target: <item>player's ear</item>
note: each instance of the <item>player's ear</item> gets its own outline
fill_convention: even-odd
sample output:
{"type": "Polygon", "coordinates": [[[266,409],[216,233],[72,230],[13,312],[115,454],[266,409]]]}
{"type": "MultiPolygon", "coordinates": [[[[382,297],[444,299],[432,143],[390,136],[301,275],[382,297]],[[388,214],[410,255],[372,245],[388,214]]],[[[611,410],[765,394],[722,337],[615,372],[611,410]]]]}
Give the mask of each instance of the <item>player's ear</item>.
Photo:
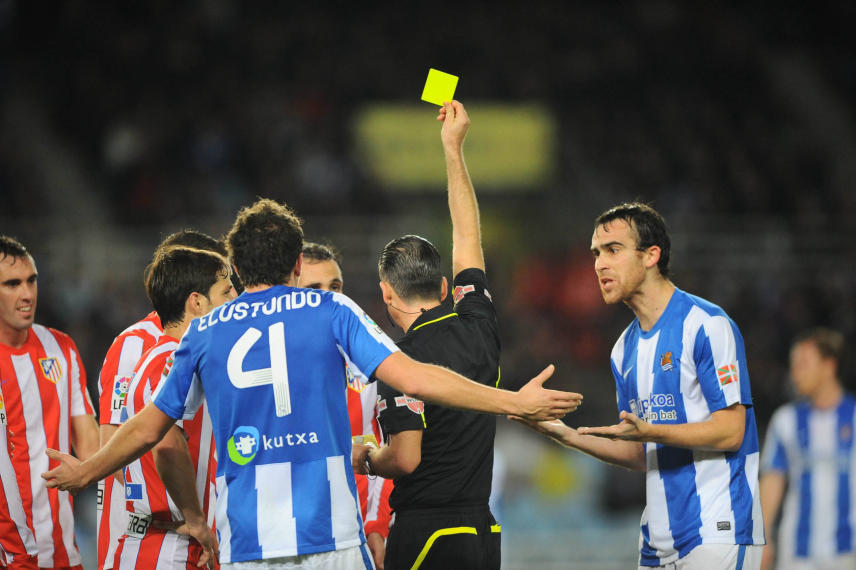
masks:
{"type": "Polygon", "coordinates": [[[660,246],[652,245],[646,249],[644,255],[645,259],[644,262],[646,269],[654,268],[658,263],[660,259],[661,254],[661,250],[660,246]]]}
{"type": "Polygon", "coordinates": [[[380,281],[379,285],[382,292],[382,296],[384,303],[388,305],[393,302],[395,293],[391,285],[384,281],[380,281]]]}
{"type": "Polygon", "coordinates": [[[447,278],[443,275],[442,279],[440,295],[440,302],[444,301],[448,293],[448,283],[447,278]]]}
{"type": "Polygon", "coordinates": [[[297,283],[299,276],[300,276],[303,262],[303,256],[302,251],[298,256],[292,271],[293,279],[293,283],[297,283]]]}

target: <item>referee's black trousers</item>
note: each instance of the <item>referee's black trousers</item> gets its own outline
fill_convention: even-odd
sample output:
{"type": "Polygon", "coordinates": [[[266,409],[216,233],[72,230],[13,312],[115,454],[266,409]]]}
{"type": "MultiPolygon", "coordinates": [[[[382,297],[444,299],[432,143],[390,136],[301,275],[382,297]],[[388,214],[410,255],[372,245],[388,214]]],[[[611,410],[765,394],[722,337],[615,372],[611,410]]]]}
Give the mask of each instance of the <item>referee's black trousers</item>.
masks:
{"type": "Polygon", "coordinates": [[[384,564],[386,570],[452,570],[456,569],[487,570],[499,570],[501,563],[501,530],[487,506],[440,509],[418,509],[398,511],[388,537],[384,564]]]}

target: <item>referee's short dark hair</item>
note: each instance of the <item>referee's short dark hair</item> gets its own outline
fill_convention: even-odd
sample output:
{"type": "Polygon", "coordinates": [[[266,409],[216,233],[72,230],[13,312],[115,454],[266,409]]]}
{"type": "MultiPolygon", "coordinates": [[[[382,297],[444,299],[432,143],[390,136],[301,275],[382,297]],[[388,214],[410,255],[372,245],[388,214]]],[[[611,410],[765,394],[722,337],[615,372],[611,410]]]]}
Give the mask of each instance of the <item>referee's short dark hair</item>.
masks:
{"type": "Polygon", "coordinates": [[[302,221],[288,206],[269,199],[259,199],[252,206],[243,208],[239,213],[230,231],[226,236],[227,250],[244,286],[267,285],[271,286],[283,284],[295,266],[303,247],[303,236],[302,221]]]}
{"type": "Polygon", "coordinates": [[[163,325],[179,323],[184,317],[186,300],[191,293],[196,292],[208,298],[210,289],[221,278],[231,274],[231,269],[226,259],[215,252],[179,246],[158,249],[147,271],[145,285],[147,294],[163,325]]]}
{"type": "Polygon", "coordinates": [[[390,284],[396,293],[404,300],[427,299],[440,299],[442,292],[442,273],[439,253],[433,244],[426,239],[415,235],[405,235],[389,242],[383,249],[379,257],[378,270],[380,279],[390,284]]]}
{"type": "Polygon", "coordinates": [[[0,235],[0,260],[10,257],[14,259],[32,257],[24,245],[14,238],[10,236],[0,235]]]}
{"type": "Polygon", "coordinates": [[[663,278],[668,278],[670,274],[670,266],[669,268],[671,242],[664,218],[652,206],[639,202],[629,202],[615,206],[604,212],[596,218],[594,226],[595,230],[599,227],[620,218],[628,223],[635,232],[637,237],[637,249],[643,251],[652,246],[657,246],[661,249],[658,264],[659,271],[663,278]]]}

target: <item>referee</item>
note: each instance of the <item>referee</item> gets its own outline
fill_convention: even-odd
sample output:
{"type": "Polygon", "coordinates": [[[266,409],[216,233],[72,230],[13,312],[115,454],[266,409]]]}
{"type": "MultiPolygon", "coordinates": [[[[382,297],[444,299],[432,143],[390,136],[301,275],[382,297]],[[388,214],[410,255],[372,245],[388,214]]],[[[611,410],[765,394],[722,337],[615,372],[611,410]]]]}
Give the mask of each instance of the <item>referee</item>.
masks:
{"type": "MultiPolygon", "coordinates": [[[[496,569],[500,568],[500,528],[489,510],[494,449],[495,417],[429,404],[425,404],[380,382],[378,402],[379,419],[387,445],[367,454],[366,470],[395,480],[389,503],[396,515],[388,539],[384,570],[441,568],[496,569]]],[[[447,167],[449,201],[453,230],[453,257],[454,290],[450,297],[446,278],[442,276],[439,253],[430,241],[409,234],[387,243],[379,259],[380,286],[391,318],[407,334],[397,343],[403,352],[414,359],[441,365],[489,386],[498,385],[500,344],[495,310],[488,291],[481,243],[478,206],[461,150],[470,122],[464,106],[454,101],[445,103],[437,120],[444,121],[441,133],[447,167]]]]}

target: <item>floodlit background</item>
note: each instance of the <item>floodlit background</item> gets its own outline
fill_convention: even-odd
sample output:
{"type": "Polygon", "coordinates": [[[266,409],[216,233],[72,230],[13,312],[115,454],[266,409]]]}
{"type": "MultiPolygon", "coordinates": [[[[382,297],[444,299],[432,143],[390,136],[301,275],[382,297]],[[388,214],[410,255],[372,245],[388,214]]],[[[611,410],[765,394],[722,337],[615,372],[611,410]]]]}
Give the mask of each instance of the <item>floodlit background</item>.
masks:
{"type": "MultiPolygon", "coordinates": [[[[450,238],[436,108],[418,100],[429,66],[460,76],[456,97],[467,105],[473,122],[465,150],[480,199],[491,291],[499,307],[504,345],[503,378],[513,387],[552,361],[558,370],[552,384],[584,393],[585,406],[568,420],[572,425],[603,425],[617,418],[608,352],[632,314],[625,308],[602,305],[588,248],[594,216],[622,200],[639,199],[653,203],[671,224],[675,284],[725,307],[745,336],[758,420],[762,433],[774,408],[789,397],[785,366],[790,337],[806,326],[828,324],[854,338],[856,274],[856,147],[853,3],[829,1],[728,4],[657,1],[504,3],[323,6],[308,2],[213,0],[112,3],[0,1],[0,233],[15,235],[33,251],[40,271],[39,322],[70,332],[82,351],[93,391],[102,357],[114,335],[149,311],[141,281],[143,269],[160,237],[186,226],[221,235],[239,209],[261,195],[290,203],[304,218],[307,238],[328,241],[343,251],[346,291],[380,323],[386,323],[377,288],[376,254],[390,238],[416,232],[434,241],[449,260],[450,238]]],[[[559,448],[499,418],[500,510],[506,568],[633,568],[643,479],[559,448]]],[[[80,545],[90,554],[95,502],[91,495],[78,500],[80,545]]]]}

